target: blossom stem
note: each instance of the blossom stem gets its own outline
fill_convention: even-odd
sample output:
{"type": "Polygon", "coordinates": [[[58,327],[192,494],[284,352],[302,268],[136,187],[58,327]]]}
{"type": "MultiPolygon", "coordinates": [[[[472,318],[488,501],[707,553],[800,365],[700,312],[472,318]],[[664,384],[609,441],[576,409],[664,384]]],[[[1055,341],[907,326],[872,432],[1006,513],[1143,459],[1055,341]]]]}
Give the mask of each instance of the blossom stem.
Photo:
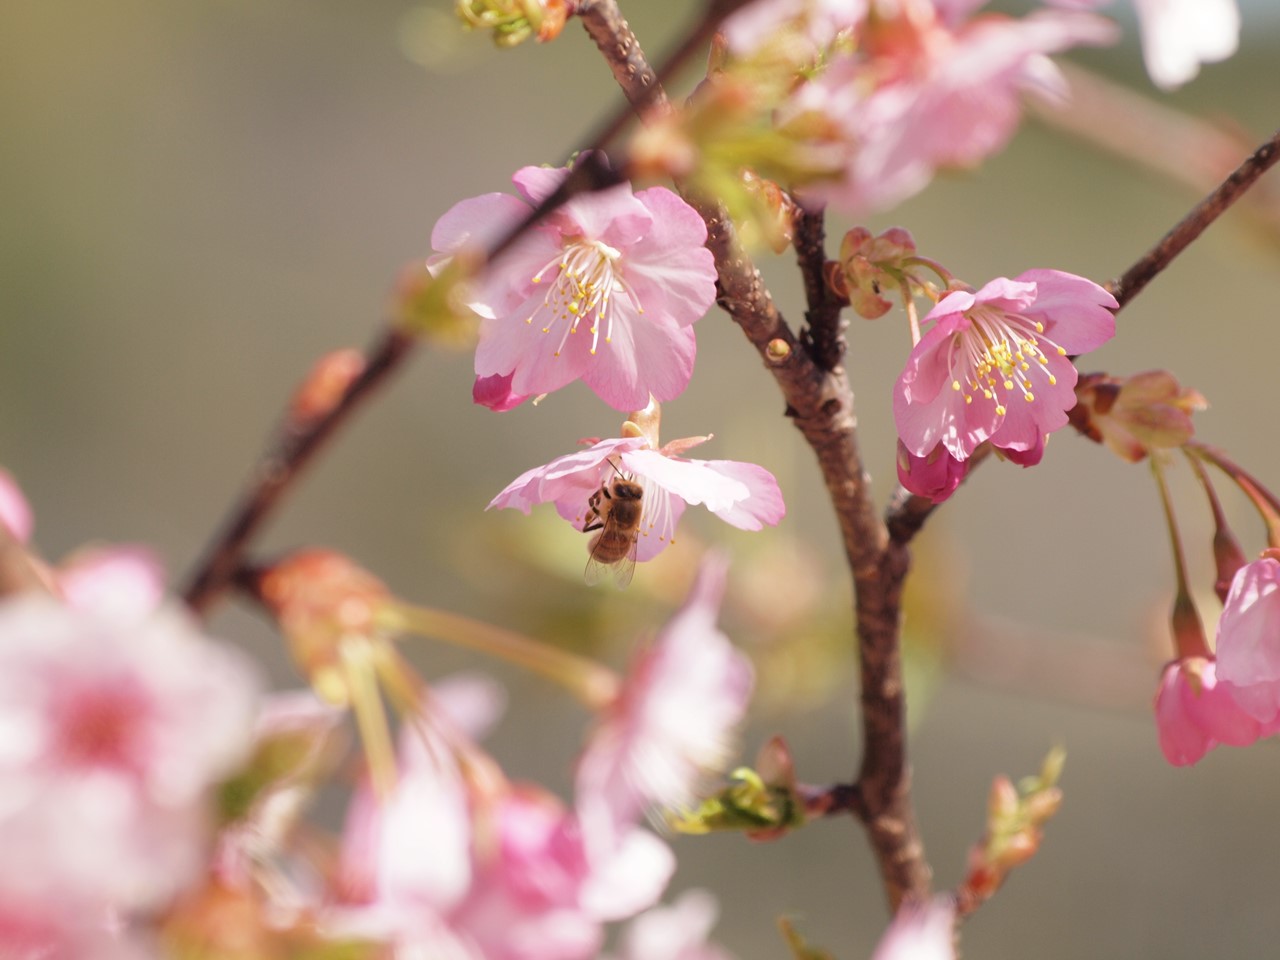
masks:
{"type": "Polygon", "coordinates": [[[1215,589],[1220,601],[1224,602],[1235,574],[1245,562],[1244,554],[1228,523],[1219,498],[1202,461],[1196,456],[1184,449],[1186,457],[1202,486],[1209,501],[1215,527],[1213,544],[1217,576],[1215,589]]]}
{"type": "Polygon", "coordinates": [[[1268,547],[1280,548],[1280,499],[1251,474],[1217,448],[1192,440],[1185,445],[1185,449],[1191,454],[1212,464],[1229,477],[1247,497],[1259,513],[1267,529],[1268,547]]]}
{"type": "Polygon", "coordinates": [[[1190,595],[1186,569],[1185,554],[1163,468],[1159,456],[1151,456],[1150,462],[1153,475],[1159,492],[1169,534],[1175,569],[1176,592],[1172,616],[1172,627],[1178,656],[1182,658],[1193,657],[1206,657],[1211,655],[1199,616],[1190,595]]]}
{"type": "Polygon", "coordinates": [[[463,616],[439,610],[395,603],[379,608],[380,626],[396,632],[410,632],[488,654],[529,670],[564,686],[589,708],[597,711],[615,701],[620,689],[620,680],[614,672],[597,663],[513,632],[463,616]]]}
{"type": "MultiPolygon", "coordinates": [[[[920,256],[913,256],[903,260],[903,266],[917,265],[925,267],[938,276],[942,283],[944,292],[957,288],[957,282],[955,276],[940,263],[932,258],[920,256]]],[[[935,302],[941,298],[932,291],[931,285],[921,283],[920,285],[926,294],[935,302]]]]}
{"type": "Polygon", "coordinates": [[[912,341],[913,348],[920,343],[921,335],[918,314],[908,281],[904,279],[899,283],[902,296],[904,309],[907,315],[912,341]]]}
{"type": "Polygon", "coordinates": [[[1228,209],[1268,170],[1280,159],[1280,130],[1263,143],[1199,203],[1148,252],[1120,277],[1106,285],[1122,308],[1139,293],[1211,224],[1228,209]]]}

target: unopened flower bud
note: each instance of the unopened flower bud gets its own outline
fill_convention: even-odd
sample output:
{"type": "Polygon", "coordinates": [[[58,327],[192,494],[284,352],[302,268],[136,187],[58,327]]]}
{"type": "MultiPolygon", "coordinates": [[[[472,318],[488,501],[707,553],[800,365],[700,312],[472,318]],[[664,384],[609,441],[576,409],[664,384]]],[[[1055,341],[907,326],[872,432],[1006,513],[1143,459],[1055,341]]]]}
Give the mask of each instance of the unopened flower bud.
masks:
{"type": "Polygon", "coordinates": [[[345,348],[325,354],[312,367],[293,395],[288,408],[288,418],[291,423],[299,425],[309,424],[326,416],[334,410],[352,384],[364,371],[366,365],[363,353],[353,348],[345,348]]]}
{"type": "Polygon", "coordinates": [[[1069,420],[1078,431],[1096,442],[1104,444],[1124,460],[1137,463],[1153,450],[1178,448],[1194,436],[1191,414],[1208,406],[1205,398],[1195,390],[1181,387],[1171,373],[1159,370],[1139,373],[1127,378],[1118,378],[1098,373],[1082,375],[1076,385],[1077,404],[1068,414],[1069,420]]]}
{"type": "Polygon", "coordinates": [[[324,700],[341,706],[351,701],[352,692],[346,683],[348,651],[343,650],[354,639],[371,637],[376,631],[378,610],[392,598],[384,584],[337,552],[310,548],[290,555],[262,574],[257,584],[260,597],[278,620],[298,668],[324,700]]]}
{"type": "Polygon", "coordinates": [[[997,776],[993,780],[988,800],[988,817],[991,822],[1005,821],[1017,815],[1019,806],[1019,794],[1010,779],[1004,776],[997,776]]]}
{"type": "Polygon", "coordinates": [[[513,47],[531,38],[544,42],[554,39],[563,29],[569,12],[566,0],[457,0],[455,9],[459,17],[469,26],[492,31],[495,45],[501,47],[513,47]]]}
{"type": "Polygon", "coordinates": [[[916,255],[916,248],[911,234],[903,228],[891,228],[877,237],[864,227],[854,227],[842,240],[838,262],[829,270],[828,280],[834,291],[848,299],[855,312],[867,319],[875,319],[890,311],[892,303],[881,295],[885,290],[898,289],[911,279],[911,271],[907,259],[916,255]]]}
{"type": "Polygon", "coordinates": [[[1040,840],[1039,831],[1024,831],[1007,838],[995,860],[995,865],[1006,871],[1025,863],[1038,851],[1040,840]]]}

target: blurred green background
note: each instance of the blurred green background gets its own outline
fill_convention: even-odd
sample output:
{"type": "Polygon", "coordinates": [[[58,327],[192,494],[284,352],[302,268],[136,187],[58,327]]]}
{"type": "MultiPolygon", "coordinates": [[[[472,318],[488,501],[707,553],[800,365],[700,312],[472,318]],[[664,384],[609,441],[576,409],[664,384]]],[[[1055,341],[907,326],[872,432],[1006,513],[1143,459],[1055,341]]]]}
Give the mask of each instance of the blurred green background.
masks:
{"type": "MultiPolygon", "coordinates": [[[[445,3],[398,0],[4,1],[0,23],[0,461],[18,476],[38,512],[37,543],[53,559],[89,540],[149,542],[182,578],[225,510],[293,385],[322,351],[365,342],[380,324],[399,267],[428,252],[431,224],[457,199],[506,188],[517,166],[560,162],[618,101],[607,70],[575,23],[556,44],[501,52],[457,29],[445,3]]],[[[1171,770],[1160,757],[1150,714],[1172,572],[1150,476],[1067,434],[1034,471],[991,463],[938,515],[926,538],[912,616],[915,798],[939,885],[955,883],[981,826],[991,776],[1030,773],[1053,742],[1067,746],[1066,802],[1039,855],[967,926],[965,955],[986,958],[1274,956],[1280,937],[1279,755],[1271,746],[1215,752],[1193,770],[1171,770]]],[[[482,514],[485,503],[520,471],[570,450],[578,437],[614,433],[621,419],[579,386],[502,416],[471,406],[468,355],[424,352],[309,473],[260,546],[265,554],[305,543],[340,548],[409,597],[622,658],[626,642],[658,627],[685,587],[694,550],[640,572],[627,595],[581,586],[582,540],[550,517],[482,514]]],[[[744,744],[744,759],[773,731],[789,738],[807,782],[848,779],[857,762],[847,589],[828,507],[809,452],[785,418],[774,384],[735,327],[716,311],[698,325],[700,362],[689,392],[665,409],[665,438],[715,432],[705,456],[759,461],[779,476],[791,510],[781,528],[750,537],[688,513],[687,541],[724,542],[737,552],[735,593],[724,620],[761,663],[762,709],[744,744]]],[[[1189,207],[1196,194],[1042,127],[1027,125],[1009,149],[975,174],[948,177],[871,227],[909,226],[921,248],[973,283],[1046,265],[1105,279],[1119,274],[1189,207]]],[[[1280,245],[1234,211],[1122,313],[1118,338],[1081,365],[1121,373],[1168,366],[1211,399],[1198,431],[1280,485],[1274,394],[1280,245]]],[[[876,872],[857,827],[837,820],[764,846],[727,836],[675,841],[682,865],[672,890],[706,884],[724,904],[718,937],[744,960],[785,955],[773,920],[789,912],[807,937],[847,960],[867,956],[886,919],[876,872]]],[[[1231,120],[1258,141],[1278,124],[1280,27],[1270,0],[1247,7],[1241,53],[1167,100],[1181,109],[1231,120]]],[[[584,717],[543,684],[498,670],[514,691],[510,717],[492,747],[514,772],[565,786],[584,717]]],[[[882,499],[890,488],[893,446],[888,395],[909,343],[893,314],[877,324],[851,321],[849,367],[858,392],[863,444],[882,499]]],[[[214,627],[266,657],[282,686],[297,684],[272,632],[253,611],[226,604],[214,627]]],[[[651,57],[675,41],[687,6],[647,0],[624,5],[651,57]]],[[[1174,473],[1200,583],[1209,581],[1205,510],[1184,467],[1174,473]]],[[[1150,95],[1129,21],[1123,46],[1080,59],[1150,95]]],[[[778,300],[794,323],[803,311],[790,258],[761,257],[778,300]]],[[[407,641],[428,676],[485,664],[453,650],[407,641]]],[[[1225,497],[1250,551],[1261,537],[1238,497],[1225,497]]]]}

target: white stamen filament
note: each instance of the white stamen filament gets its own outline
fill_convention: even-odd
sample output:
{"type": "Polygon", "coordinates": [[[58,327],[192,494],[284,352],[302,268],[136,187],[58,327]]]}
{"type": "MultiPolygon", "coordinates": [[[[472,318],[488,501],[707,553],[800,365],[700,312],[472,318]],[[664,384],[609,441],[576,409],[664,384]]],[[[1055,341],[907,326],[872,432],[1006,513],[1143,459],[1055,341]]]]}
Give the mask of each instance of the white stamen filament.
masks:
{"type": "Polygon", "coordinates": [[[1026,402],[1036,401],[1032,374],[1039,370],[1049,386],[1056,385],[1056,378],[1048,369],[1049,361],[1043,347],[1047,346],[1062,357],[1067,351],[1045,336],[1043,323],[1025,316],[987,307],[977,307],[968,314],[970,328],[953,336],[949,349],[948,367],[952,372],[952,390],[965,393],[965,403],[971,403],[977,394],[995,403],[995,411],[1000,417],[1008,413],[1004,402],[1009,394],[1019,390],[1026,402]]]}
{"type": "Polygon", "coordinates": [[[643,312],[633,292],[623,277],[621,252],[605,243],[581,238],[567,243],[559,257],[543,266],[532,278],[533,283],[541,283],[550,272],[556,271],[556,276],[541,305],[525,322],[530,323],[545,311],[549,312],[542,329],[542,333],[551,333],[558,321],[566,321],[555,352],[558,357],[569,335],[577,332],[580,324],[584,324],[591,335],[590,354],[596,354],[603,329],[604,343],[609,343],[612,337],[613,313],[610,309],[611,299],[616,291],[622,291],[639,313],[643,312]]]}

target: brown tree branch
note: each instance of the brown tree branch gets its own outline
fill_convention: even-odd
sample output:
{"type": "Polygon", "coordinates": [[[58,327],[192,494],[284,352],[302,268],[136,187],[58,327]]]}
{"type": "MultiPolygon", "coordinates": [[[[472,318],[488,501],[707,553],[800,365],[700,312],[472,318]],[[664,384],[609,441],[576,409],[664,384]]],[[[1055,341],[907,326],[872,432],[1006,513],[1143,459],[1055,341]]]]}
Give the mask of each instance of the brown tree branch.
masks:
{"type": "Polygon", "coordinates": [[[806,327],[801,333],[801,342],[823,371],[833,371],[841,362],[845,354],[844,322],[840,314],[847,302],[832,291],[826,281],[825,219],[823,210],[810,211],[798,205],[793,220],[794,237],[793,242],[805,289],[807,308],[805,315],[806,327]]]}
{"type": "MultiPolygon", "coordinates": [[[[906,897],[927,897],[931,876],[912,809],[905,746],[905,708],[899,640],[901,585],[907,565],[905,545],[890,551],[887,531],[875,508],[857,442],[853,394],[841,365],[825,370],[795,336],[779,312],[752,261],[737,241],[732,223],[721,205],[712,199],[689,194],[685,196],[708,224],[708,247],[714,255],[719,283],[718,302],[746,334],[777,383],[787,404],[786,412],[814,451],[838,519],[846,556],[854,579],[855,617],[860,662],[863,753],[855,792],[860,801],[855,811],[867,829],[890,904],[894,909],[906,897]]],[[[612,0],[600,0],[579,12],[603,56],[612,63],[618,50],[626,53],[626,66],[614,65],[614,74],[628,100],[640,111],[663,97],[636,77],[647,78],[653,74],[638,64],[643,55],[612,0]]]]}

